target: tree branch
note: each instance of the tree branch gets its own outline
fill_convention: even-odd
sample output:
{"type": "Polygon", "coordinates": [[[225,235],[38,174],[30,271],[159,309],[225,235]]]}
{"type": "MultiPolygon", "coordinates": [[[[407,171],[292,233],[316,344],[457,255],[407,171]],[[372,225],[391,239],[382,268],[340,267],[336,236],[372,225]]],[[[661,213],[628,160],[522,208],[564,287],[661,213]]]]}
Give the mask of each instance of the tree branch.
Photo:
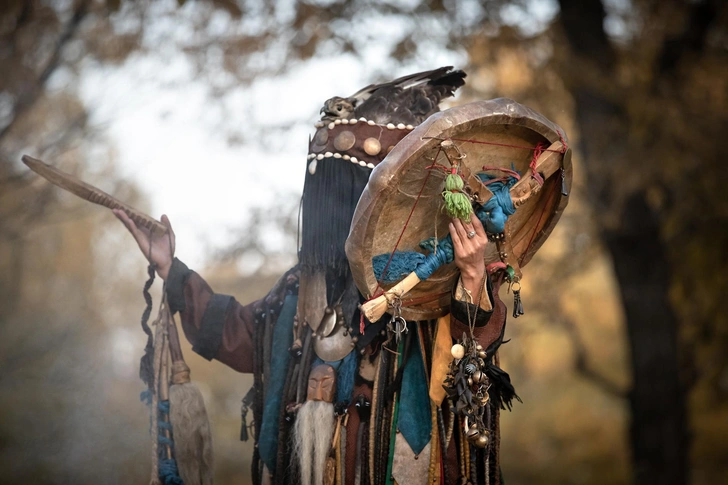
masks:
{"type": "Polygon", "coordinates": [[[45,85],[50,77],[60,64],[62,52],[67,43],[72,39],[80,24],[87,14],[89,9],[90,0],[83,0],[76,8],[71,19],[66,27],[57,40],[54,50],[45,66],[36,80],[32,83],[18,96],[13,109],[14,113],[13,119],[4,127],[0,131],[0,142],[4,138],[14,125],[20,118],[37,100],[45,85]]]}
{"type": "Polygon", "coordinates": [[[598,0],[559,0],[561,23],[564,29],[564,33],[572,49],[579,57],[592,59],[606,70],[611,70],[615,61],[615,54],[612,46],[603,28],[604,21],[606,14],[602,2],[598,0]]]}

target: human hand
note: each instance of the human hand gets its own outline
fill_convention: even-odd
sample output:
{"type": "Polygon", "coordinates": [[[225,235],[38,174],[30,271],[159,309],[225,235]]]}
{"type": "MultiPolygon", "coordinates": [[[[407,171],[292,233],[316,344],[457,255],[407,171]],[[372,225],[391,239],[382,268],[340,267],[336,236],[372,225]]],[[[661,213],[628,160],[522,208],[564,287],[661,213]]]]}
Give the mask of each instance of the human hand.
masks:
{"type": "Polygon", "coordinates": [[[170,221],[166,215],[162,215],[161,221],[168,229],[166,234],[154,233],[143,227],[138,227],[123,210],[116,209],[111,210],[117,218],[121,221],[133,236],[143,254],[155,268],[159,276],[166,281],[174,257],[175,243],[175,235],[172,229],[170,221]]]}
{"type": "Polygon", "coordinates": [[[483,226],[475,214],[471,214],[471,223],[464,223],[458,218],[454,218],[448,226],[453,243],[455,262],[461,273],[461,282],[466,289],[474,295],[479,295],[485,271],[485,264],[484,257],[488,239],[483,226]]]}

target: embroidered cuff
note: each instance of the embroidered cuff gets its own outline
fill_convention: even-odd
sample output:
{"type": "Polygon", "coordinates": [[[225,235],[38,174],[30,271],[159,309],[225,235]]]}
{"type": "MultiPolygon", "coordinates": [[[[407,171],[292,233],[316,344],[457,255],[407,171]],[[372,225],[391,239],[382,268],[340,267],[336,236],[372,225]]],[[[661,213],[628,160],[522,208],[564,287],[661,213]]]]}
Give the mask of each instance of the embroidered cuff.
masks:
{"type": "Polygon", "coordinates": [[[233,300],[232,296],[218,294],[214,294],[209,302],[201,320],[200,331],[193,349],[197,353],[207,360],[211,360],[215,357],[222,342],[223,330],[226,315],[229,307],[233,300]]]}
{"type": "MultiPolygon", "coordinates": [[[[459,282],[454,290],[451,305],[451,313],[454,318],[467,325],[470,319],[474,319],[474,327],[480,327],[485,326],[493,313],[494,302],[492,292],[492,287],[489,275],[486,280],[487,297],[490,301],[491,310],[485,310],[480,308],[474,304],[460,299],[455,296],[459,293],[468,292],[463,288],[458,292],[458,286],[463,287],[459,282]]],[[[485,292],[483,297],[486,296],[485,292]]]]}
{"type": "Polygon", "coordinates": [[[185,310],[185,305],[184,288],[188,278],[192,271],[182,262],[175,257],[170,268],[166,283],[166,290],[170,309],[172,313],[180,312],[185,310]]]}

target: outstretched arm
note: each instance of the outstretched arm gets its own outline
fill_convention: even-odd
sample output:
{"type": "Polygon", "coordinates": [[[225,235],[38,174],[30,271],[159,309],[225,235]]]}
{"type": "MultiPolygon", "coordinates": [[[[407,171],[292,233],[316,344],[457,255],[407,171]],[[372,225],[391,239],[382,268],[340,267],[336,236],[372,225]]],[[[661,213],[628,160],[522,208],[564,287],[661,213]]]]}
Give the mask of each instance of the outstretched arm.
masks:
{"type": "MultiPolygon", "coordinates": [[[[253,372],[253,335],[256,323],[256,308],[265,306],[261,300],[245,305],[240,304],[232,296],[217,294],[200,276],[174,257],[175,237],[169,220],[164,214],[160,220],[168,229],[168,234],[155,234],[144,228],[138,226],[122,211],[114,210],[114,214],[122,221],[136,241],[141,251],[155,268],[160,277],[164,280],[170,308],[173,313],[179,312],[183,331],[196,353],[209,360],[214,358],[240,372],[253,372]]],[[[281,298],[273,298],[269,295],[269,299],[274,306],[281,298]]]]}

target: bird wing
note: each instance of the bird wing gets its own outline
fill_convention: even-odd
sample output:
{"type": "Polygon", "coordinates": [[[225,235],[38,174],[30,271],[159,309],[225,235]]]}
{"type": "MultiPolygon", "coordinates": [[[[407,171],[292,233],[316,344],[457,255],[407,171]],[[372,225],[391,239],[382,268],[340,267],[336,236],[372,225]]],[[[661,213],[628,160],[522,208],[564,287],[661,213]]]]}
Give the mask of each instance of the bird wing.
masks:
{"type": "Polygon", "coordinates": [[[354,94],[349,99],[355,107],[355,116],[373,120],[379,124],[400,123],[416,125],[439,110],[439,104],[441,100],[454,94],[455,90],[464,85],[465,72],[459,70],[453,71],[451,65],[433,70],[421,72],[401,77],[390,82],[370,85],[354,94]]]}
{"type": "Polygon", "coordinates": [[[426,82],[432,79],[436,79],[441,77],[452,69],[452,66],[447,66],[436,69],[425,71],[407,75],[388,82],[371,84],[361,89],[347,99],[355,99],[360,103],[367,100],[377,90],[393,87],[397,87],[403,89],[407,89],[426,82]]]}

